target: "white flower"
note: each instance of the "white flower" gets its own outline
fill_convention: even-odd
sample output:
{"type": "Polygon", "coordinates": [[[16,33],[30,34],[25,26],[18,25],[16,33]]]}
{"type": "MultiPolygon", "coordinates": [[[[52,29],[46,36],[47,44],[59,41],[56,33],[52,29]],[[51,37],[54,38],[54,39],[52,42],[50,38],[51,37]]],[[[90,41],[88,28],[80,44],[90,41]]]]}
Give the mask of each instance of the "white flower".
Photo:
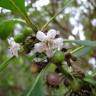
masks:
{"type": "Polygon", "coordinates": [[[58,39],[54,39],[54,47],[58,49],[59,50],[61,50],[63,47],[63,38],[56,38],[58,39]]]}
{"type": "Polygon", "coordinates": [[[20,48],[20,45],[14,41],[14,39],[12,37],[8,39],[8,42],[10,46],[10,50],[9,50],[11,55],[14,56],[18,57],[18,52],[20,48]]]}
{"type": "Polygon", "coordinates": [[[90,64],[94,67],[92,68],[96,68],[96,59],[92,57],[93,58],[90,58],[88,62],[90,63],[88,64],[90,64]]]}
{"type": "Polygon", "coordinates": [[[91,23],[95,28],[96,26],[96,18],[92,20],[91,23]]]}
{"type": "Polygon", "coordinates": [[[57,34],[57,31],[53,29],[52,29],[48,31],[47,34],[44,33],[40,31],[37,32],[36,37],[39,41],[42,41],[40,42],[35,44],[34,49],[35,52],[41,52],[39,53],[44,52],[45,52],[48,57],[52,57],[54,53],[54,51],[55,49],[60,50],[63,48],[63,38],[55,38],[57,34]]]}

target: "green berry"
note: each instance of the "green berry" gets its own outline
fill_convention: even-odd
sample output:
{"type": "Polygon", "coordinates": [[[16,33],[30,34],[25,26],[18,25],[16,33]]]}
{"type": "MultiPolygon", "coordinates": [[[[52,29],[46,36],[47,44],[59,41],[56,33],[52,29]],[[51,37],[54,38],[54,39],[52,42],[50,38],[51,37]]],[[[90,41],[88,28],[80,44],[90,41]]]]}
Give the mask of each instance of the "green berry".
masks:
{"type": "Polygon", "coordinates": [[[80,80],[76,79],[77,80],[73,80],[71,83],[71,87],[74,92],[76,92],[80,90],[81,85],[80,84],[80,80]]]}
{"type": "Polygon", "coordinates": [[[32,35],[32,30],[29,28],[25,28],[22,32],[25,36],[26,37],[30,35],[31,33],[32,35]]]}
{"type": "Polygon", "coordinates": [[[22,33],[19,34],[14,37],[15,42],[20,43],[24,41],[25,37],[22,33]]]}
{"type": "Polygon", "coordinates": [[[32,34],[32,30],[29,28],[24,28],[21,33],[15,36],[14,39],[17,43],[19,43],[23,42],[26,38],[28,36],[31,34],[32,34]]]}
{"type": "Polygon", "coordinates": [[[53,62],[56,63],[60,63],[64,61],[64,53],[60,51],[57,51],[54,55],[52,59],[53,62]]]}

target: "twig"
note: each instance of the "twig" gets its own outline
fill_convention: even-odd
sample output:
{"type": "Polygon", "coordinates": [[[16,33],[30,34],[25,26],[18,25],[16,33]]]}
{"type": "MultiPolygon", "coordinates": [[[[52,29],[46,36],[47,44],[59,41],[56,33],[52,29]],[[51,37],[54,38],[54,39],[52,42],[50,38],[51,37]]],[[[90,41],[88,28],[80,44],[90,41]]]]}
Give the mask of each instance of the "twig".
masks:
{"type": "Polygon", "coordinates": [[[67,0],[65,4],[65,7],[53,16],[42,28],[41,30],[42,32],[45,28],[46,30],[46,28],[51,21],[61,13],[62,13],[67,6],[75,0],[69,0],[71,1],[67,0]]]}

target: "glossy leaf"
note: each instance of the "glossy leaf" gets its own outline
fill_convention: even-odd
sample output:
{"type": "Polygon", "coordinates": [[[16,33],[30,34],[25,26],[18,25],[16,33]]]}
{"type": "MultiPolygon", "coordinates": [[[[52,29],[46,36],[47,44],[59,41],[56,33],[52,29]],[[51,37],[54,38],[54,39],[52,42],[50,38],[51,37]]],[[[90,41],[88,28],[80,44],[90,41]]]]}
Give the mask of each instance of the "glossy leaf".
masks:
{"type": "Polygon", "coordinates": [[[63,42],[68,43],[75,43],[79,45],[89,46],[92,47],[96,47],[96,41],[86,40],[66,40],[63,42]]]}
{"type": "Polygon", "coordinates": [[[39,80],[36,85],[32,92],[30,93],[31,94],[26,96],[44,96],[44,92],[43,89],[44,91],[43,86],[43,81],[42,83],[43,79],[42,78],[44,77],[40,76],[39,80]]]}
{"type": "Polygon", "coordinates": [[[11,21],[3,21],[1,22],[0,23],[0,38],[4,40],[5,39],[13,32],[14,26],[15,23],[11,21]]]}
{"type": "Polygon", "coordinates": [[[18,22],[23,22],[15,19],[13,20],[4,20],[0,22],[0,38],[4,40],[13,32],[15,24],[18,22]]]}
{"type": "MultiPolygon", "coordinates": [[[[43,74],[44,72],[45,74],[45,72],[48,68],[50,64],[49,64],[45,67],[46,68],[42,70],[37,76],[33,84],[32,85],[32,86],[27,93],[27,95],[25,96],[35,96],[33,95],[31,94],[35,94],[37,96],[43,96],[43,95],[38,94],[40,95],[38,95],[36,88],[37,88],[38,84],[40,81],[39,81],[43,74]],[[34,93],[37,93],[37,95],[36,94],[34,93]],[[36,92],[34,92],[34,91],[35,91],[36,92]]],[[[40,93],[40,88],[39,91],[40,93]]]]}
{"type": "Polygon", "coordinates": [[[73,53],[73,55],[79,58],[80,57],[87,55],[92,49],[91,47],[82,47],[81,49],[73,53]]]}
{"type": "Polygon", "coordinates": [[[36,31],[38,30],[36,25],[32,22],[27,14],[25,6],[25,0],[0,0],[0,7],[2,7],[10,10],[14,12],[15,13],[19,14],[26,22],[32,29],[34,32],[38,32],[36,31]]]}
{"type": "Polygon", "coordinates": [[[96,85],[96,81],[94,80],[92,76],[88,75],[90,76],[86,76],[84,79],[84,81],[85,81],[93,85],[96,85]]]}
{"type": "Polygon", "coordinates": [[[15,57],[14,56],[10,58],[5,61],[1,64],[0,65],[0,72],[4,70],[8,65],[10,61],[14,59],[15,57]]]}
{"type": "Polygon", "coordinates": [[[14,12],[17,12],[22,13],[20,12],[26,13],[25,6],[24,7],[25,0],[0,0],[0,7],[2,7],[10,10],[14,12]]]}

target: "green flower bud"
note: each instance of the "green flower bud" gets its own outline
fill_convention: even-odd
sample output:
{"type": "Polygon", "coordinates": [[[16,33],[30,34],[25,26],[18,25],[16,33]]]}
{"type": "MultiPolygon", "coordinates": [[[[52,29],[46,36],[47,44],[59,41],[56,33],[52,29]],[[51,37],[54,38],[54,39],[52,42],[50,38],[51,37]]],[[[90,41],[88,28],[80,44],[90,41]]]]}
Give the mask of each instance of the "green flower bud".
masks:
{"type": "Polygon", "coordinates": [[[64,61],[64,53],[60,51],[57,51],[54,55],[52,59],[53,62],[56,63],[60,63],[64,61]]]}
{"type": "Polygon", "coordinates": [[[47,80],[47,84],[50,86],[56,87],[57,85],[58,87],[61,81],[62,80],[60,75],[56,73],[50,73],[49,75],[48,73],[46,80],[47,80]]]}
{"type": "Polygon", "coordinates": [[[20,43],[24,41],[25,37],[22,33],[19,34],[14,37],[15,42],[20,43]]]}
{"type": "Polygon", "coordinates": [[[28,36],[31,34],[32,34],[32,30],[30,28],[25,28],[22,32],[26,38],[28,36]]]}
{"type": "Polygon", "coordinates": [[[75,92],[79,91],[81,87],[80,82],[81,84],[80,80],[76,79],[75,81],[74,79],[71,83],[71,87],[74,92],[75,92]]]}
{"type": "Polygon", "coordinates": [[[22,32],[14,37],[15,42],[19,43],[23,42],[26,38],[28,36],[31,34],[32,34],[32,30],[31,29],[26,27],[26,28],[23,29],[22,32]]]}

